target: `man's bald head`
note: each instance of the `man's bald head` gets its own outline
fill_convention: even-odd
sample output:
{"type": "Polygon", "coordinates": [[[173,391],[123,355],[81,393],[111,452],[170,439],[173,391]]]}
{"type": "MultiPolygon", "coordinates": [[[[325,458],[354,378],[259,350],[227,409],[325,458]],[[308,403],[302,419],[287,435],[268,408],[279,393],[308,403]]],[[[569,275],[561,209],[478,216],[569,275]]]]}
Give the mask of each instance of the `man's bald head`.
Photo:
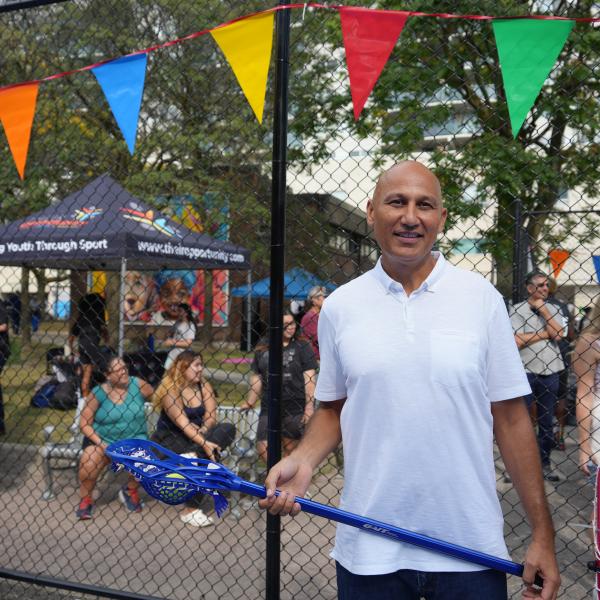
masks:
{"type": "Polygon", "coordinates": [[[437,198],[443,203],[440,182],[434,173],[428,168],[420,162],[405,160],[394,165],[382,173],[377,182],[373,196],[373,202],[376,202],[382,194],[382,190],[387,187],[386,184],[391,180],[401,180],[409,182],[413,181],[417,183],[420,182],[426,183],[428,188],[436,192],[437,198]]]}

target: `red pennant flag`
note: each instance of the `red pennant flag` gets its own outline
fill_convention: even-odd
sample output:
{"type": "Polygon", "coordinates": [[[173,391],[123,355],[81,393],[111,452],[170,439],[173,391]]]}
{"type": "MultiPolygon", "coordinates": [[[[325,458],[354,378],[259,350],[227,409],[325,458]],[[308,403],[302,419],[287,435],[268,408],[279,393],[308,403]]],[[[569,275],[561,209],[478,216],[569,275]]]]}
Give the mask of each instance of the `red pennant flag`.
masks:
{"type": "Polygon", "coordinates": [[[567,260],[570,256],[570,252],[566,250],[560,249],[553,249],[548,252],[549,259],[553,270],[553,276],[556,280],[567,260]]]}
{"type": "Polygon", "coordinates": [[[376,10],[357,8],[340,7],[339,10],[351,91],[353,103],[355,121],[359,118],[364,106],[398,39],[409,15],[409,12],[376,10]]]}

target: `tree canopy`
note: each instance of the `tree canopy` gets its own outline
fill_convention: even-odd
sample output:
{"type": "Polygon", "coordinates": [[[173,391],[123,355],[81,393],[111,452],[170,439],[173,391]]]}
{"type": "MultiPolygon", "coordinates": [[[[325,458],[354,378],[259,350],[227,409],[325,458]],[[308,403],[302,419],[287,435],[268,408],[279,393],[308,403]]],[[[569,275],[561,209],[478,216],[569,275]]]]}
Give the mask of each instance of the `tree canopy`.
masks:
{"type": "MultiPolygon", "coordinates": [[[[135,152],[131,157],[101,89],[91,72],[78,73],[41,84],[24,181],[19,180],[7,144],[0,144],[0,221],[12,220],[38,210],[80,188],[100,174],[108,172],[130,192],[162,210],[172,210],[174,200],[185,198],[200,214],[209,233],[228,208],[231,240],[252,249],[252,263],[259,277],[266,274],[269,257],[272,86],[268,86],[265,116],[262,126],[256,121],[227,61],[209,34],[150,53],[135,152]],[[214,211],[205,212],[204,196],[210,192],[214,211]]],[[[112,2],[72,2],[0,15],[0,40],[4,49],[0,61],[3,85],[36,79],[118,57],[224,23],[224,22],[267,7],[264,2],[209,1],[191,4],[182,0],[123,0],[112,2]]],[[[289,255],[293,265],[303,260],[303,241],[315,234],[315,226],[307,227],[293,219],[289,255]]]]}
{"type": "MultiPolygon", "coordinates": [[[[493,32],[490,22],[473,20],[410,17],[358,122],[353,119],[338,15],[320,11],[295,30],[293,89],[290,94],[295,110],[291,128],[304,142],[292,156],[297,163],[307,169],[330,156],[334,145],[350,135],[358,139],[372,137],[377,141],[370,155],[375,164],[419,157],[430,161],[441,180],[451,218],[450,225],[459,225],[494,209],[493,224],[479,232],[485,248],[493,254],[498,268],[499,284],[505,293],[509,291],[514,240],[514,203],[521,200],[526,228],[539,259],[547,247],[570,242],[587,243],[595,233],[597,222],[593,215],[564,217],[538,212],[569,208],[556,204],[567,190],[574,190],[583,203],[576,208],[592,207],[599,192],[600,142],[599,80],[600,30],[590,23],[577,23],[517,138],[513,139],[493,32]]],[[[412,11],[500,16],[543,14],[571,17],[591,17],[595,3],[591,0],[544,3],[529,1],[461,1],[443,2],[379,0],[368,7],[412,11]]],[[[359,7],[365,2],[348,2],[359,7]]]]}

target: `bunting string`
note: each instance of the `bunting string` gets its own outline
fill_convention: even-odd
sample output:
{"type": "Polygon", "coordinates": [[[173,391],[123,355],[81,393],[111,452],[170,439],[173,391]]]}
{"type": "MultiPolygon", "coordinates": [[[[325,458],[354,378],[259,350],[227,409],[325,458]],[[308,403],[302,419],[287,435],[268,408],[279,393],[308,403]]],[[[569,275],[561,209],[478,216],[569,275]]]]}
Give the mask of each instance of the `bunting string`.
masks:
{"type": "Polygon", "coordinates": [[[281,5],[235,18],[224,23],[115,58],[111,58],[78,68],[37,79],[0,86],[0,117],[19,175],[23,179],[39,84],[89,71],[94,74],[103,91],[132,156],[143,93],[148,54],[196,39],[210,33],[225,56],[257,120],[262,123],[271,54],[275,11],[294,9],[320,9],[339,12],[355,120],[359,117],[408,19],[415,18],[460,19],[491,22],[494,30],[513,135],[516,138],[547,77],[558,57],[574,24],[600,22],[600,17],[563,17],[551,15],[501,16],[386,10],[305,2],[281,5]]]}
{"type": "MultiPolygon", "coordinates": [[[[343,5],[326,5],[318,3],[290,3],[292,4],[281,5],[235,18],[212,28],[203,29],[181,37],[118,57],[121,58],[145,54],[167,48],[189,41],[210,33],[215,30],[255,16],[284,10],[300,8],[312,8],[337,11],[347,8],[358,8],[356,7],[347,7],[343,5]]],[[[459,19],[488,21],[501,19],[506,20],[534,19],[539,20],[559,20],[586,23],[600,22],[600,17],[565,17],[549,15],[503,16],[476,15],[468,14],[463,15],[450,13],[430,13],[414,11],[403,11],[381,10],[382,13],[404,14],[408,17],[426,17],[446,19],[459,19]]],[[[89,65],[51,75],[38,79],[15,83],[0,87],[0,92],[10,88],[29,85],[35,83],[43,83],[91,70],[116,59],[110,58],[89,65]]]]}

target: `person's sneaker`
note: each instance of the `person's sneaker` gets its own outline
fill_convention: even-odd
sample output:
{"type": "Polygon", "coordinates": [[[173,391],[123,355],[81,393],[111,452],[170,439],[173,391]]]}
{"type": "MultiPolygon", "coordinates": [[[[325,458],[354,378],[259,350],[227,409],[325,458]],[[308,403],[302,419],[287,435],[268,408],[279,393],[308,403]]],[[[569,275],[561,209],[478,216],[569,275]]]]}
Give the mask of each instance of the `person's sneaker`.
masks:
{"type": "Polygon", "coordinates": [[[561,479],[557,471],[553,470],[551,466],[550,465],[546,465],[544,466],[543,467],[543,476],[546,481],[555,482],[559,482],[561,479]]]}
{"type": "Polygon", "coordinates": [[[125,484],[120,490],[118,495],[120,500],[130,512],[141,512],[142,510],[143,504],[139,497],[137,488],[130,488],[125,484]]]}
{"type": "Polygon", "coordinates": [[[87,498],[82,499],[77,510],[76,511],[76,515],[79,520],[88,520],[92,519],[92,515],[93,505],[92,501],[89,497],[85,497],[87,498]]]}
{"type": "Polygon", "coordinates": [[[190,513],[180,515],[180,520],[184,523],[196,527],[205,527],[210,526],[214,524],[213,518],[207,516],[200,508],[190,513]]]}

